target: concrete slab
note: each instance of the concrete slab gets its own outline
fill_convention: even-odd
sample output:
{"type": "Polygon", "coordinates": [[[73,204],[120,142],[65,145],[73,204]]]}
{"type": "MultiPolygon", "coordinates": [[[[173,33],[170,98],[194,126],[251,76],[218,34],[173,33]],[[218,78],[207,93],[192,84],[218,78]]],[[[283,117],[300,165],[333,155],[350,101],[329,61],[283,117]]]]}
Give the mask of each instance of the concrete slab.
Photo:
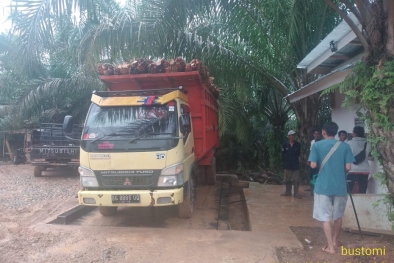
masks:
{"type": "Polygon", "coordinates": [[[284,186],[264,185],[257,183],[250,183],[250,188],[243,189],[246,201],[252,231],[245,231],[198,229],[189,229],[179,228],[175,229],[136,227],[90,226],[70,225],[51,225],[40,223],[33,225],[30,229],[45,235],[60,236],[67,239],[60,244],[53,246],[47,253],[57,254],[63,251],[65,243],[72,244],[74,255],[78,251],[96,251],[100,253],[107,249],[116,249],[123,252],[122,260],[116,260],[120,263],[135,262],[186,262],[191,263],[210,262],[227,263],[231,262],[238,263],[248,263],[257,262],[278,263],[275,247],[285,247],[290,250],[303,247],[291,230],[290,226],[321,226],[318,222],[312,218],[312,209],[313,199],[309,192],[304,191],[305,187],[300,188],[303,199],[295,199],[291,197],[283,197],[279,194],[284,191],[284,186]]]}
{"type": "MultiPolygon", "coordinates": [[[[391,226],[392,225],[388,218],[388,215],[390,208],[388,204],[384,204],[382,200],[384,196],[379,194],[354,194],[352,195],[358,219],[360,224],[361,230],[371,233],[382,234],[386,234],[393,235],[393,232],[391,226]]],[[[356,231],[358,232],[358,228],[357,223],[352,204],[349,197],[347,203],[343,220],[343,228],[347,230],[348,229],[353,232],[356,231]]]]}
{"type": "Polygon", "coordinates": [[[276,185],[262,185],[258,183],[250,183],[249,188],[243,190],[246,200],[247,208],[249,213],[250,227],[253,234],[259,234],[261,237],[260,243],[269,243],[273,248],[278,247],[286,247],[290,249],[297,248],[302,248],[302,245],[289,227],[293,226],[303,226],[318,227],[322,225],[312,218],[313,202],[313,198],[309,191],[304,190],[310,187],[301,186],[299,191],[302,196],[302,200],[291,197],[279,195],[284,191],[284,186],[276,185]]]}

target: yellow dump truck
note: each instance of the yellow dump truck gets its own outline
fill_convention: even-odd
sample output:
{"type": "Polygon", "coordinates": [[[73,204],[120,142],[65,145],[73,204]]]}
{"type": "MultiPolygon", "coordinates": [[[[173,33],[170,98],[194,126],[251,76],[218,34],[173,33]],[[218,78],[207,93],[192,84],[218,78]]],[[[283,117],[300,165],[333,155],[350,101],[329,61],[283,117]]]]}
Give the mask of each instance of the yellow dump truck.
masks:
{"type": "MultiPolygon", "coordinates": [[[[119,206],[134,207],[163,206],[178,205],[179,217],[190,218],[193,212],[193,205],[196,197],[195,192],[197,184],[213,184],[215,180],[215,164],[214,151],[218,144],[218,115],[217,94],[205,85],[197,71],[153,74],[99,76],[107,86],[109,91],[95,91],[92,96],[91,103],[83,128],[80,150],[80,180],[83,190],[78,192],[79,204],[89,206],[97,206],[101,214],[105,216],[114,214],[119,206]]],[[[73,125],[72,116],[66,116],[62,127],[66,133],[71,133],[73,125]]]]}

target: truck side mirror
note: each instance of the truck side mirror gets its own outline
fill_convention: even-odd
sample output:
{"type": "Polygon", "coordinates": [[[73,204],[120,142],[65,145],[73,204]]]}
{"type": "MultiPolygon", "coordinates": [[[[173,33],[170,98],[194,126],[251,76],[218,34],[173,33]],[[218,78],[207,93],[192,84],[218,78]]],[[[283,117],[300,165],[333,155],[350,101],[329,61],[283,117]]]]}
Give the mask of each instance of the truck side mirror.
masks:
{"type": "Polygon", "coordinates": [[[180,128],[181,133],[184,134],[185,134],[189,133],[191,129],[190,124],[190,119],[189,114],[181,114],[179,118],[180,128]]]}
{"type": "Polygon", "coordinates": [[[64,133],[72,133],[73,127],[73,117],[70,115],[66,115],[68,116],[65,116],[63,124],[63,129],[64,133]]]}

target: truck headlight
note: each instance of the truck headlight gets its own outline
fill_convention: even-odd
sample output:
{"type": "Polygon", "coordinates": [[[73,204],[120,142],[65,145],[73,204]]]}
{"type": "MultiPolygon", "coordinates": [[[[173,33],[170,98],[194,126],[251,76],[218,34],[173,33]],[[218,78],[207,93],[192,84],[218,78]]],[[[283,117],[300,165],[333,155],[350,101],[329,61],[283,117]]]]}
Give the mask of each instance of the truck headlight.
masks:
{"type": "Polygon", "coordinates": [[[81,177],[83,176],[84,177],[95,177],[95,176],[94,172],[90,169],[80,166],[79,165],[78,171],[81,177]]]}
{"type": "Polygon", "coordinates": [[[158,180],[158,186],[178,186],[183,185],[184,180],[183,179],[183,164],[178,164],[171,166],[162,170],[158,180]]]}
{"type": "Polygon", "coordinates": [[[93,171],[87,168],[80,166],[78,169],[80,176],[80,181],[82,186],[85,187],[98,187],[99,185],[95,175],[93,171]]]}

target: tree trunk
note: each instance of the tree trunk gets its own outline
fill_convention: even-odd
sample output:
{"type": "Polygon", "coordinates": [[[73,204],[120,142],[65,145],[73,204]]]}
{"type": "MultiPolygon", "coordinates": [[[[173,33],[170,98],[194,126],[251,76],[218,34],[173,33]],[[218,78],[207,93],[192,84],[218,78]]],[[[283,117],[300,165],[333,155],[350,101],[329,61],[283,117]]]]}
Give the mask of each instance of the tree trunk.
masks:
{"type": "MultiPolygon", "coordinates": [[[[372,124],[371,131],[373,137],[380,137],[384,138],[384,142],[378,143],[377,146],[377,150],[381,156],[380,160],[384,171],[387,177],[387,186],[389,191],[392,196],[394,196],[394,143],[392,139],[394,136],[394,131],[385,131],[381,128],[373,125],[372,124]]],[[[372,121],[376,118],[372,117],[372,121]]]]}
{"type": "MultiPolygon", "coordinates": [[[[385,139],[385,143],[378,143],[377,148],[378,151],[381,156],[381,162],[383,169],[386,174],[387,178],[387,186],[390,193],[394,198],[394,144],[393,140],[394,134],[394,130],[385,130],[380,126],[374,126],[375,121],[373,118],[371,129],[375,136],[380,136],[385,139]]],[[[386,30],[386,34],[385,38],[386,42],[385,49],[385,58],[390,59],[394,59],[394,0],[384,0],[383,3],[384,14],[387,19],[385,24],[387,25],[386,30]]],[[[389,110],[389,119],[393,124],[394,120],[394,110],[389,110]]],[[[393,88],[391,85],[391,89],[393,88]]]]}
{"type": "Polygon", "coordinates": [[[319,94],[314,94],[294,103],[294,111],[297,118],[299,122],[298,124],[299,128],[299,141],[302,147],[301,154],[301,167],[305,168],[306,166],[309,154],[311,138],[311,133],[312,129],[318,127],[318,114],[320,101],[319,94]]]}
{"type": "Polygon", "coordinates": [[[386,50],[388,55],[392,57],[394,57],[394,1],[390,0],[385,0],[384,3],[384,9],[387,10],[387,16],[388,14],[387,23],[387,27],[386,50]]]}

